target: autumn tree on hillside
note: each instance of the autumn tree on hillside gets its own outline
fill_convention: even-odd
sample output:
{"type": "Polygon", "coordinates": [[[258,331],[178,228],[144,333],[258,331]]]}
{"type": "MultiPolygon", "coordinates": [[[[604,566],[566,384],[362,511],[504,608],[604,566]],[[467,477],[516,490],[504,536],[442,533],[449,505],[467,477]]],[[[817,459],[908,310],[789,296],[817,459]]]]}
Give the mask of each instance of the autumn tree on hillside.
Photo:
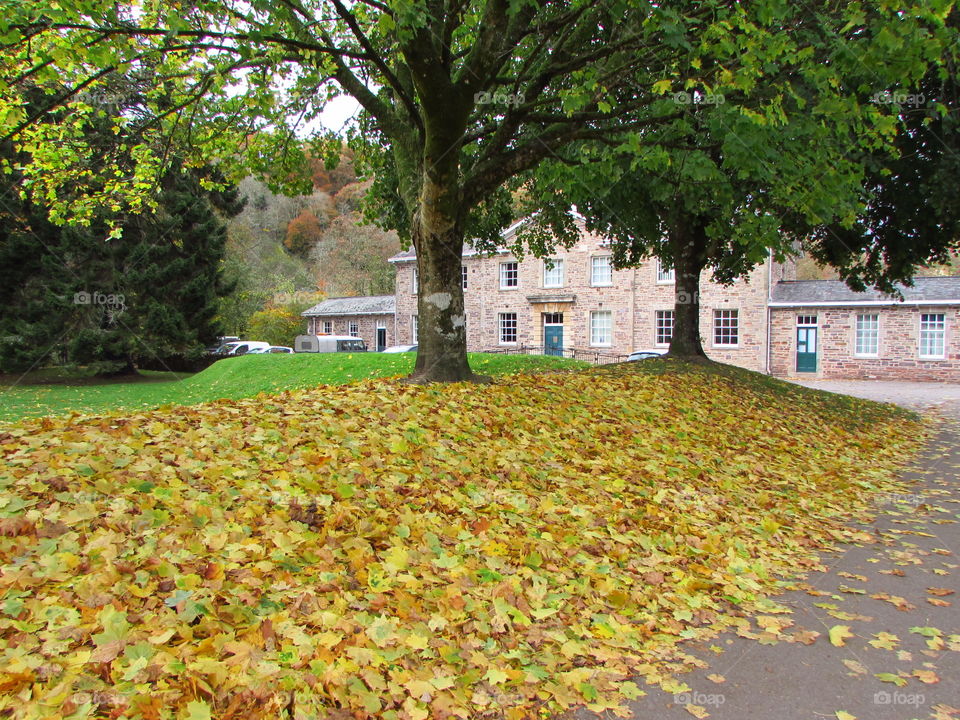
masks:
{"type": "Polygon", "coordinates": [[[321,237],[323,232],[323,227],[315,214],[306,208],[295,218],[288,223],[284,243],[288,250],[294,254],[302,257],[306,256],[321,237]]]}

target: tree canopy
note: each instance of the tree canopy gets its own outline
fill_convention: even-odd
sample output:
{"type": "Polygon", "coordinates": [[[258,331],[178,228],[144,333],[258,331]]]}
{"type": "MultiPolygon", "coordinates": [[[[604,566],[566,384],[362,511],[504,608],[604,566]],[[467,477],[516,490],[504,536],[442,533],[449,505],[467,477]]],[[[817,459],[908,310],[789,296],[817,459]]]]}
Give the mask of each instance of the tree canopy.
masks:
{"type": "MultiPolygon", "coordinates": [[[[951,3],[906,1],[792,6],[775,0],[744,4],[718,0],[656,4],[634,0],[580,0],[560,3],[532,0],[474,0],[456,3],[400,0],[285,0],[276,3],[217,0],[181,7],[157,0],[134,3],[40,1],[28,4],[4,0],[0,36],[5,44],[0,91],[0,131],[34,157],[26,177],[31,190],[54,204],[54,218],[88,218],[100,204],[144,205],[170,145],[181,146],[195,164],[217,156],[225,168],[240,165],[262,172],[276,185],[296,186],[306,180],[305,152],[296,139],[337,92],[353,95],[365,111],[351,142],[359,169],[375,176],[369,213],[416,246],[422,291],[419,297],[420,343],[415,378],[422,380],[458,380],[473,377],[466,360],[465,320],[459,279],[462,243],[466,235],[491,245],[511,216],[510,195],[540,163],[574,144],[626,147],[641,158],[670,148],[662,129],[685,115],[669,91],[710,93],[721,86],[744,94],[776,77],[784,63],[803,63],[811,83],[833,103],[835,114],[820,121],[847,125],[878,141],[884,130],[884,112],[859,108],[844,90],[843,75],[862,35],[874,43],[858,61],[886,66],[897,61],[907,75],[923,69],[925,47],[951,3]],[[93,115],[110,115],[127,139],[122,149],[92,148],[84,142],[84,125],[93,115]],[[57,125],[39,123],[20,101],[24,84],[44,89],[51,106],[65,108],[57,125]],[[137,101],[112,114],[108,101],[119,74],[138,87],[137,101]],[[130,155],[135,163],[114,162],[116,151],[130,155]],[[826,60],[814,50],[818,44],[831,52],[826,60]],[[821,33],[834,33],[829,49],[821,33]]],[[[783,98],[771,97],[763,112],[742,107],[740,122],[767,125],[785,112],[783,98]]],[[[315,135],[310,152],[315,156],[340,154],[340,142],[315,135]]]]}

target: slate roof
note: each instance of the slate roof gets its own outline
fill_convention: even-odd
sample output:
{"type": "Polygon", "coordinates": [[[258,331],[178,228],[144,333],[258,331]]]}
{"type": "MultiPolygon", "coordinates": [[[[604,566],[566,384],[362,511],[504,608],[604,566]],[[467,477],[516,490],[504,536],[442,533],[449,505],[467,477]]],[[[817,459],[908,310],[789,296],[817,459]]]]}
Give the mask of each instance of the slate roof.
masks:
{"type": "MultiPolygon", "coordinates": [[[[505,243],[513,239],[517,231],[529,219],[525,218],[512,224],[501,232],[501,236],[505,243]]],[[[416,258],[416,252],[413,246],[395,255],[388,260],[393,263],[409,261],[416,258]]],[[[462,257],[469,257],[479,254],[478,252],[469,241],[464,241],[462,248],[462,257]]],[[[500,249],[496,252],[501,253],[507,252],[507,249],[500,249]]]]}
{"type": "Polygon", "coordinates": [[[323,301],[303,312],[301,316],[346,315],[367,315],[396,314],[396,300],[395,295],[382,295],[380,296],[370,296],[333,298],[323,301]]]}
{"type": "MultiPolygon", "coordinates": [[[[883,303],[896,304],[900,302],[898,299],[874,290],[868,290],[862,293],[853,292],[842,280],[814,280],[812,281],[782,281],[774,284],[770,306],[815,305],[836,305],[865,303],[878,304],[883,303]]],[[[960,305],[960,276],[948,277],[921,277],[915,278],[913,287],[898,285],[903,297],[903,302],[907,304],[914,303],[932,304],[937,303],[960,305]]]]}

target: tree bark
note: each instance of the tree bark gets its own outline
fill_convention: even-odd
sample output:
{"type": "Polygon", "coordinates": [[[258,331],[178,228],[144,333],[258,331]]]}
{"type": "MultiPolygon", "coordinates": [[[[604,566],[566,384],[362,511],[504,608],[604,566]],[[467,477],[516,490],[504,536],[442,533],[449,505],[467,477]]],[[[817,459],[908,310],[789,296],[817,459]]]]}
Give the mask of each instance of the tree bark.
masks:
{"type": "Polygon", "coordinates": [[[466,322],[461,271],[466,209],[458,177],[457,148],[452,153],[440,143],[443,153],[433,162],[426,162],[418,201],[411,225],[411,235],[416,252],[419,279],[418,302],[418,351],[414,371],[407,381],[417,383],[473,381],[484,381],[483,377],[475,375],[469,367],[466,346],[466,322]]]}
{"type": "Polygon", "coordinates": [[[707,360],[700,334],[700,313],[699,294],[700,278],[707,261],[707,247],[706,222],[695,216],[685,215],[681,211],[671,224],[668,237],[675,270],[675,304],[673,333],[668,355],[685,359],[707,360]]]}

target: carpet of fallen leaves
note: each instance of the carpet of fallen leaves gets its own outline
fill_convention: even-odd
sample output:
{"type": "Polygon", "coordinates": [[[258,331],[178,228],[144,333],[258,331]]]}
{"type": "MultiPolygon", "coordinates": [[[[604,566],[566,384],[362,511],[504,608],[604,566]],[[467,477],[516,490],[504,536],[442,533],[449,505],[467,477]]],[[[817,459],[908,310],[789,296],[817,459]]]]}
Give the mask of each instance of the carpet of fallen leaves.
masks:
{"type": "Polygon", "coordinates": [[[747,613],[773,615],[786,611],[768,596],[816,561],[817,549],[856,534],[843,523],[868,514],[873,493],[891,489],[892,472],[915,447],[922,430],[911,418],[864,402],[842,406],[811,391],[768,392],[712,375],[594,375],[515,376],[488,386],[415,387],[380,381],[121,416],[49,418],[0,428],[0,716],[22,718],[331,718],[524,717],[581,703],[599,711],[643,694],[640,677],[668,688],[684,662],[681,639],[709,637],[747,613]]]}

